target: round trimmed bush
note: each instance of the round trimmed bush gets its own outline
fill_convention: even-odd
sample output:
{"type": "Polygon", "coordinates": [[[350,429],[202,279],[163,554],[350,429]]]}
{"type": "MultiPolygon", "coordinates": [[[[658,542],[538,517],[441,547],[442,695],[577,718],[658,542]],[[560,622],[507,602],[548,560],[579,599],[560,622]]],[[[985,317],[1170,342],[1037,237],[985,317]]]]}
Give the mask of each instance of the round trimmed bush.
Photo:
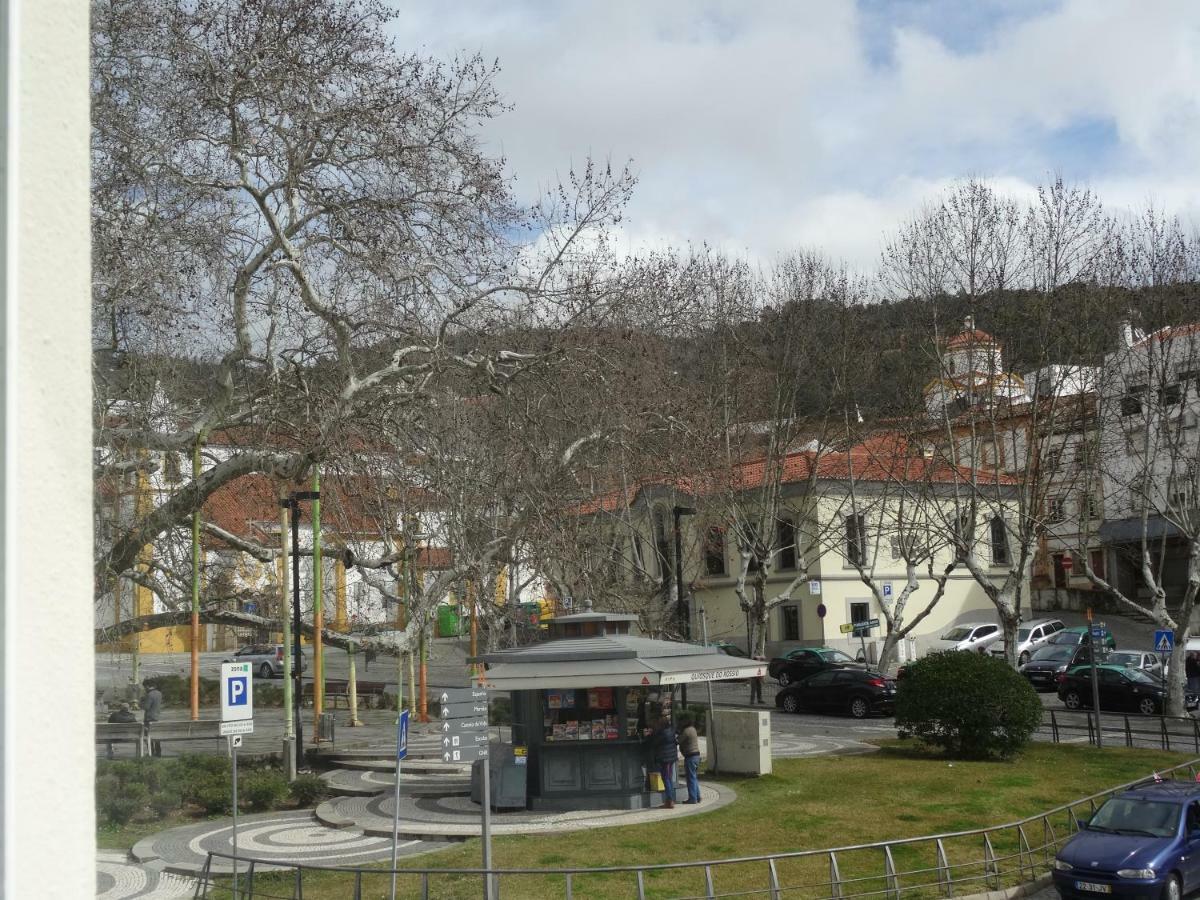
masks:
{"type": "Polygon", "coordinates": [[[972,652],[944,652],[931,654],[906,667],[905,676],[899,683],[896,706],[896,724],[899,731],[909,733],[925,744],[942,748],[949,755],[967,758],[1009,757],[1025,746],[1040,723],[1043,712],[1041,701],[1027,680],[999,658],[972,652]]]}
{"type": "Polygon", "coordinates": [[[311,806],[326,793],[326,784],[319,776],[311,774],[301,774],[290,784],[290,792],[299,807],[306,808],[311,806]]]}
{"type": "Polygon", "coordinates": [[[239,795],[253,811],[262,811],[273,808],[288,792],[288,783],[282,774],[274,770],[266,769],[252,772],[242,779],[239,788],[239,795]]]}

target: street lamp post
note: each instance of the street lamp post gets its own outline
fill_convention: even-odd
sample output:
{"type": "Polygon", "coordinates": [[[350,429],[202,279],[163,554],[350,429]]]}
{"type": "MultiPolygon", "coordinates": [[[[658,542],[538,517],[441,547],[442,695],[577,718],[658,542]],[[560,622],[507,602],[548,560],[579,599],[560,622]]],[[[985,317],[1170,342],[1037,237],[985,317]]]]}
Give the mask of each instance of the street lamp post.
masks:
{"type": "MultiPolygon", "coordinates": [[[[676,594],[676,613],[680,621],[681,629],[685,639],[690,640],[692,636],[691,618],[687,603],[684,596],[683,581],[681,520],[683,516],[690,516],[696,514],[696,509],[691,507],[673,506],[674,546],[676,594]]],[[[686,684],[681,687],[681,699],[683,706],[687,707],[687,689],[686,684]]]]}
{"type": "Polygon", "coordinates": [[[298,773],[302,767],[303,753],[302,687],[301,617],[299,574],[299,505],[301,501],[317,501],[320,497],[320,491],[301,491],[291,493],[287,499],[280,499],[280,505],[288,508],[291,521],[292,544],[293,630],[293,659],[292,674],[295,682],[294,691],[294,726],[296,739],[295,756],[295,768],[298,773]]]}

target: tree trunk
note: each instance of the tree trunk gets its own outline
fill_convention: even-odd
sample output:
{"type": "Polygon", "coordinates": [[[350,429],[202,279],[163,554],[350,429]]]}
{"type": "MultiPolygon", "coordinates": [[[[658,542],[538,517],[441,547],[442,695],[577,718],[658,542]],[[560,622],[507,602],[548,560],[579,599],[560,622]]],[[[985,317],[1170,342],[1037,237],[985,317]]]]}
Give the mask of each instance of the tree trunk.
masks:
{"type": "Polygon", "coordinates": [[[897,651],[897,647],[902,639],[902,634],[897,630],[889,629],[885,637],[877,666],[878,671],[886,673],[892,664],[897,651]]]}
{"type": "Polygon", "coordinates": [[[1168,691],[1165,712],[1167,716],[1186,716],[1185,697],[1187,680],[1186,673],[1186,644],[1191,629],[1185,625],[1174,630],[1174,643],[1169,662],[1169,674],[1166,679],[1168,691]]]}

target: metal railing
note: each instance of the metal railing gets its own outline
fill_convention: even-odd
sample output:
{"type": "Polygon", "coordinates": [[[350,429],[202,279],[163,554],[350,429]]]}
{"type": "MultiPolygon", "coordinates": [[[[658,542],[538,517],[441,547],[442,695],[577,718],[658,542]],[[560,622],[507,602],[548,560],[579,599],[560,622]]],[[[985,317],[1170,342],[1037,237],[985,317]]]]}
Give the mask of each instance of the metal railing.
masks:
{"type": "Polygon", "coordinates": [[[1087,743],[1095,745],[1097,727],[1102,727],[1103,746],[1151,747],[1169,751],[1192,751],[1200,756],[1200,720],[1189,716],[1176,717],[1161,715],[1126,714],[1102,711],[1098,726],[1096,713],[1090,710],[1062,710],[1048,709],[1038,730],[1039,734],[1055,743],[1081,742],[1086,737],[1087,743]]]}
{"type": "MultiPolygon", "coordinates": [[[[1129,782],[1015,822],[987,828],[826,849],[693,862],[589,868],[397,869],[401,897],[480,896],[487,876],[492,878],[492,897],[588,897],[601,888],[604,894],[645,900],[647,892],[680,900],[745,897],[847,899],[851,898],[954,897],[1030,881],[1048,871],[1058,847],[1078,829],[1076,814],[1085,807],[1089,816],[1109,796],[1156,777],[1129,782]]],[[[239,896],[248,900],[302,900],[306,883],[326,896],[363,897],[385,896],[392,870],[309,866],[238,856],[241,872],[239,896]]],[[[233,866],[234,855],[210,851],[196,888],[195,898],[209,900],[233,896],[230,876],[213,873],[214,862],[233,866]]],[[[1173,779],[1182,774],[1195,781],[1200,758],[1157,773],[1157,777],[1173,779]]]]}

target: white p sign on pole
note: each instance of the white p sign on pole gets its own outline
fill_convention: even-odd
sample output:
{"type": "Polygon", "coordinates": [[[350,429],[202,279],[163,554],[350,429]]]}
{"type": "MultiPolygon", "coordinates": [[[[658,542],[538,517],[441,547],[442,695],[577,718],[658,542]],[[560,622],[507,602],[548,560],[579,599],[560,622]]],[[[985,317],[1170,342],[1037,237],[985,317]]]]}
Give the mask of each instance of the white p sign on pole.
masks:
{"type": "Polygon", "coordinates": [[[221,718],[220,735],[225,735],[253,733],[253,672],[249,662],[222,663],[220,684],[221,702],[221,718]]]}

